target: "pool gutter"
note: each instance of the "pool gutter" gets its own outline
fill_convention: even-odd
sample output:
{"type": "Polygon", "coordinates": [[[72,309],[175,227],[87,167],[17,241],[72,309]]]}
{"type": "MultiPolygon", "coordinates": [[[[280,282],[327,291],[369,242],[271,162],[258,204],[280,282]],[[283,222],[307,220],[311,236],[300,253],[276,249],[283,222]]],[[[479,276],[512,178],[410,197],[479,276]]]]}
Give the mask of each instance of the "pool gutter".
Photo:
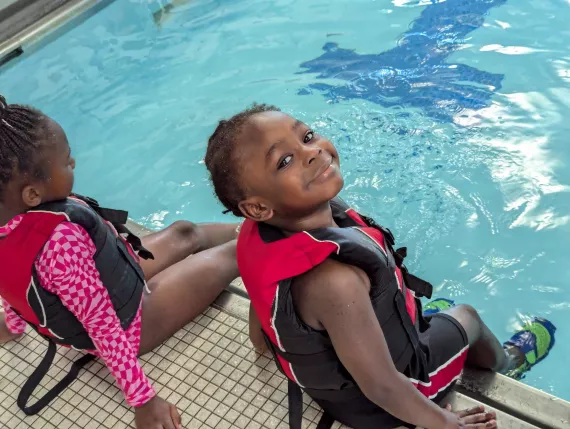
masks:
{"type": "Polygon", "coordinates": [[[59,36],[63,32],[68,31],[114,1],[112,0],[20,0],[0,11],[0,24],[5,30],[0,33],[0,37],[5,38],[0,44],[0,66],[23,54],[43,46],[59,36]],[[12,34],[9,30],[16,28],[16,33],[12,34]]]}
{"type": "MultiPolygon", "coordinates": [[[[452,404],[461,407],[468,407],[481,404],[496,410],[499,416],[501,429],[529,429],[533,428],[550,429],[568,429],[570,425],[570,403],[561,399],[502,375],[480,370],[467,369],[459,381],[457,389],[448,399],[452,404]]],[[[237,317],[247,322],[249,309],[249,298],[241,279],[237,279],[219,296],[215,303],[216,307],[237,317]]],[[[135,223],[129,223],[131,230],[141,236],[151,231],[135,223]]]]}

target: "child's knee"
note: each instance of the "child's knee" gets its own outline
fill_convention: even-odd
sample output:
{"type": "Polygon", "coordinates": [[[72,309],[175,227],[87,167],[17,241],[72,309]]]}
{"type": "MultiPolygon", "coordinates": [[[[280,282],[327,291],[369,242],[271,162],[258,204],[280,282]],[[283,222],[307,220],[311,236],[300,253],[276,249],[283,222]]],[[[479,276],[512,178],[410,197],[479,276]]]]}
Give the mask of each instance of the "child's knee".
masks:
{"type": "Polygon", "coordinates": [[[174,242],[182,246],[187,247],[185,246],[195,247],[199,246],[198,228],[197,225],[189,221],[181,220],[173,223],[169,228],[173,237],[174,242]]]}
{"type": "Polygon", "coordinates": [[[468,304],[460,304],[456,306],[458,312],[460,312],[465,315],[466,318],[472,319],[473,322],[479,322],[481,319],[479,314],[476,309],[472,306],[468,304]]]}
{"type": "Polygon", "coordinates": [[[192,223],[193,222],[183,220],[179,220],[174,222],[170,227],[174,234],[175,234],[181,239],[192,239],[196,234],[197,228],[196,224],[192,223]]]}
{"type": "Polygon", "coordinates": [[[456,306],[449,311],[449,314],[457,320],[463,327],[467,335],[470,344],[474,344],[481,336],[483,322],[478,312],[473,306],[466,304],[461,304],[456,306]]]}

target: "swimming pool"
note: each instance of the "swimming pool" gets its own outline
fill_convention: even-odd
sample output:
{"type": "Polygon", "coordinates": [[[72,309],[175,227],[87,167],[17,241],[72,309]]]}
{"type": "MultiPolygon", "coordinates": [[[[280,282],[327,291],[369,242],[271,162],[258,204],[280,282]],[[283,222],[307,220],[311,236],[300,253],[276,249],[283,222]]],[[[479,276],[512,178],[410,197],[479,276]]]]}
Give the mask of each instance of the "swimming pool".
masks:
{"type": "Polygon", "coordinates": [[[570,352],[570,197],[570,155],[565,137],[570,126],[570,48],[568,44],[570,5],[565,1],[449,0],[445,1],[409,0],[284,0],[269,2],[257,0],[180,1],[159,23],[158,4],[119,0],[45,47],[0,70],[0,90],[10,102],[33,103],[64,125],[77,158],[76,191],[97,197],[105,205],[128,208],[133,219],[157,229],[177,219],[228,221],[212,194],[203,162],[206,140],[218,121],[254,101],[274,103],[305,120],[338,144],[346,180],[345,199],[390,228],[409,249],[409,266],[438,286],[438,295],[473,304],[503,341],[524,318],[534,315],[547,317],[558,326],[557,345],[545,362],[530,372],[524,382],[570,400],[570,368],[563,363],[570,352]]]}

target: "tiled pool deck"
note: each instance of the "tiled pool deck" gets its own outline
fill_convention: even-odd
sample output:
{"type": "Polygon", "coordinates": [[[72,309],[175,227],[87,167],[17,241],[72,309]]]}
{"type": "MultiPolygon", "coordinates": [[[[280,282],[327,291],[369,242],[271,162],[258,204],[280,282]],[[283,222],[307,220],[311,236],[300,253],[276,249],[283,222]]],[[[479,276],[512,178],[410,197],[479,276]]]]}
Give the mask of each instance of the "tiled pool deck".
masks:
{"type": "MultiPolygon", "coordinates": [[[[152,380],[159,395],[175,404],[182,414],[185,429],[207,428],[220,429],[288,428],[287,400],[286,393],[287,383],[271,359],[252,350],[248,337],[248,327],[245,321],[247,302],[242,296],[225,291],[215,304],[156,350],[140,358],[146,373],[152,380]]],[[[55,429],[103,428],[114,429],[134,428],[134,415],[131,408],[127,406],[111,375],[101,361],[92,362],[74,383],[37,416],[27,417],[17,408],[16,399],[22,385],[38,363],[46,349],[44,341],[33,332],[28,332],[24,337],[0,348],[0,428],[15,429],[55,429]]],[[[77,352],[61,348],[52,368],[36,394],[42,395],[65,374],[71,361],[79,357],[77,352]]],[[[532,425],[499,410],[500,429],[529,429],[541,427],[564,428],[568,421],[557,419],[554,424],[532,425]]],[[[545,407],[539,401],[553,402],[557,399],[533,390],[530,396],[520,396],[520,392],[513,392],[512,398],[529,410],[545,407]]],[[[321,413],[318,406],[305,396],[304,429],[316,429],[321,413]]],[[[455,393],[448,399],[457,407],[463,408],[477,404],[475,400],[461,393],[455,393]]],[[[552,409],[553,417],[569,411],[561,403],[562,408],[552,409]]],[[[489,388],[494,391],[506,388],[499,383],[489,388]]],[[[345,428],[336,422],[334,429],[345,428]]],[[[232,288],[240,288],[239,283],[232,288]]]]}
{"type": "MultiPolygon", "coordinates": [[[[210,308],[158,349],[142,357],[143,366],[160,396],[175,404],[183,415],[184,428],[244,429],[274,428],[287,429],[287,412],[286,381],[269,358],[255,353],[249,343],[247,322],[214,308],[210,308]]],[[[0,427],[12,429],[60,429],[99,428],[120,429],[134,427],[134,413],[126,404],[112,377],[100,360],[92,363],[66,391],[38,416],[27,417],[17,408],[16,401],[20,388],[46,351],[45,342],[34,333],[29,332],[17,341],[0,348],[0,427]]],[[[51,370],[37,393],[41,395],[66,373],[70,361],[78,356],[78,352],[61,349],[51,370]]],[[[307,399],[303,428],[315,428],[321,411],[307,399]]]]}

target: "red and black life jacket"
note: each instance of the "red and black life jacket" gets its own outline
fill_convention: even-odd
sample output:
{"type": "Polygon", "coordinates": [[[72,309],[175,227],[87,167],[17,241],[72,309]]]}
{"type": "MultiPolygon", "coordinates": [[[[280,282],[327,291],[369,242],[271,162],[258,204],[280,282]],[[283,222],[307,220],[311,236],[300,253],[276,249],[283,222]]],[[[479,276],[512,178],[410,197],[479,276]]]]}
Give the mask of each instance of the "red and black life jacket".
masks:
{"type": "MultiPolygon", "coordinates": [[[[301,426],[300,387],[314,399],[337,403],[340,408],[343,401],[360,397],[367,400],[340,361],[326,332],[312,329],[297,316],[290,288],[294,279],[330,258],[362,269],[370,279],[370,298],[396,368],[418,382],[429,382],[424,346],[420,343],[418,332],[423,330],[424,324],[419,297],[431,297],[432,285],[410,274],[402,263],[405,256],[405,248],[393,251],[394,239],[390,231],[377,225],[373,220],[360,215],[338,198],[330,202],[334,219],[339,228],[326,228],[302,232],[286,238],[280,230],[269,225],[246,220],[241,229],[238,241],[237,258],[240,272],[254,308],[259,318],[269,347],[272,351],[279,367],[289,379],[290,422],[293,429],[301,426]]],[[[327,427],[333,422],[324,417],[320,427],[327,427]]],[[[378,413],[385,413],[379,408],[378,413]]]]}
{"type": "MultiPolygon", "coordinates": [[[[44,402],[40,401],[32,407],[26,407],[28,397],[41,379],[51,364],[55,350],[55,343],[79,350],[94,350],[95,346],[79,320],[64,306],[59,297],[43,288],[35,268],[35,262],[57,225],[63,222],[71,222],[79,225],[86,230],[96,247],[94,260],[102,282],[107,290],[123,329],[127,329],[137,314],[145,286],[144,274],[139,264],[130,254],[119,233],[126,234],[126,238],[143,259],[153,256],[142,247],[140,240],[126,229],[127,212],[101,208],[96,201],[85,197],[75,197],[43,204],[25,213],[19,225],[5,238],[0,239],[0,259],[2,266],[0,273],[0,294],[18,315],[50,343],[46,356],[22,390],[18,403],[27,414],[35,414],[72,381],[76,377],[71,377],[61,386],[44,402]]],[[[93,358],[90,354],[75,363],[71,373],[76,372],[93,358]]]]}

